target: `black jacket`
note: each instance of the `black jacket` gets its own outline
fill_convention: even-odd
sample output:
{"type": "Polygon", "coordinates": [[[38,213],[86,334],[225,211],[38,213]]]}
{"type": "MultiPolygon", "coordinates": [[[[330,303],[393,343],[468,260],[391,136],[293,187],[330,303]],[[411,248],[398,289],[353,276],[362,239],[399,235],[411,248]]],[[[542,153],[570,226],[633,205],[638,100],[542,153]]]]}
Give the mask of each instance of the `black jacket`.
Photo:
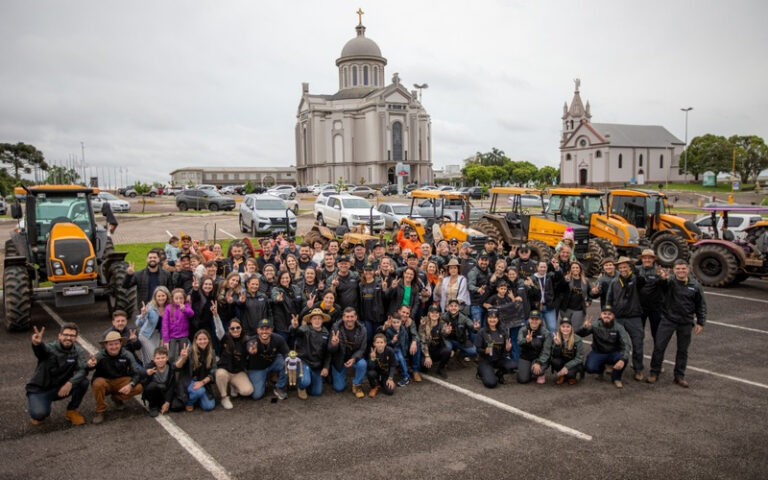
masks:
{"type": "Polygon", "coordinates": [[[673,277],[662,283],[662,286],[666,292],[663,312],[665,317],[670,321],[681,324],[694,324],[694,313],[696,317],[696,322],[703,327],[706,321],[707,307],[702,288],[693,278],[689,277],[686,281],[682,282],[673,277]]]}
{"type": "MultiPolygon", "coordinates": [[[[169,371],[164,383],[157,382],[155,375],[141,377],[141,383],[144,387],[144,392],[146,392],[146,387],[153,383],[158,385],[164,392],[164,401],[170,404],[174,398],[176,382],[176,370],[174,365],[169,362],[166,367],[169,371]]],[[[151,368],[155,368],[154,362],[150,362],[147,367],[147,369],[151,368]]],[[[143,392],[141,399],[148,400],[143,392]]]]}
{"type": "Polygon", "coordinates": [[[365,358],[365,352],[367,344],[367,335],[365,327],[358,321],[355,326],[351,331],[345,328],[341,320],[333,325],[329,339],[329,350],[333,367],[337,370],[341,370],[345,362],[351,358],[355,358],[357,360],[365,358]],[[339,331],[339,343],[334,346],[332,342],[332,337],[333,333],[339,331]]]}
{"type": "Polygon", "coordinates": [[[93,376],[92,381],[98,378],[115,379],[125,377],[131,377],[131,384],[134,385],[138,384],[144,371],[139,365],[134,355],[123,348],[122,347],[116,356],[111,356],[103,349],[97,353],[96,358],[97,362],[93,376]]]}
{"type": "Polygon", "coordinates": [[[248,341],[248,346],[257,345],[257,353],[249,354],[248,359],[248,370],[265,370],[274,362],[278,355],[282,355],[284,359],[288,355],[289,351],[288,345],[280,335],[273,333],[268,344],[263,344],[258,337],[254,337],[248,341]]]}
{"type": "Polygon", "coordinates": [[[284,332],[288,332],[291,326],[292,315],[298,315],[302,308],[302,300],[301,295],[294,291],[292,287],[286,288],[281,286],[277,286],[272,289],[270,300],[270,306],[273,317],[275,331],[284,332]],[[282,294],[282,300],[278,300],[281,292],[282,294]]]}
{"type": "Polygon", "coordinates": [[[352,307],[358,310],[359,292],[359,284],[360,278],[358,274],[350,270],[347,276],[343,276],[339,275],[338,272],[329,277],[326,283],[326,288],[330,288],[333,281],[338,278],[339,282],[336,288],[336,302],[341,306],[342,310],[347,307],[352,307]]]}
{"type": "Polygon", "coordinates": [[[387,304],[387,313],[390,315],[394,314],[404,303],[410,306],[411,310],[411,318],[415,321],[418,316],[418,312],[417,308],[420,302],[420,289],[417,283],[414,281],[411,286],[411,294],[409,299],[405,299],[405,289],[402,280],[395,287],[391,287],[385,291],[385,295],[387,304]]]}
{"type": "Polygon", "coordinates": [[[605,325],[601,319],[598,319],[588,327],[585,326],[575,333],[581,337],[592,335],[592,350],[598,353],[605,353],[622,352],[622,359],[626,362],[630,357],[631,342],[628,334],[622,325],[619,324],[614,320],[610,326],[605,325]]]}
{"type": "Polygon", "coordinates": [[[536,362],[543,366],[546,366],[551,348],[552,336],[542,321],[538,329],[532,332],[532,340],[529,344],[526,337],[531,326],[527,325],[523,326],[519,331],[517,341],[520,348],[520,358],[533,362],[536,362]]]}
{"type": "Polygon", "coordinates": [[[369,321],[376,327],[385,321],[384,300],[384,292],[382,288],[381,281],[376,277],[373,282],[365,284],[361,282],[359,286],[360,297],[358,302],[360,319],[362,322],[369,321]]]}
{"type": "Polygon", "coordinates": [[[609,285],[606,297],[606,304],[611,306],[616,318],[620,318],[641,317],[643,310],[640,301],[640,292],[645,284],[645,278],[632,272],[626,279],[619,274],[609,285]]]}
{"type": "Polygon", "coordinates": [[[530,277],[533,283],[531,296],[536,299],[536,305],[538,309],[543,309],[545,306],[549,309],[557,308],[556,299],[556,292],[561,291],[561,285],[563,282],[563,276],[560,271],[555,271],[553,272],[548,272],[541,280],[536,274],[530,277]],[[542,284],[544,289],[544,301],[542,306],[541,297],[542,299],[541,291],[542,284]]]}
{"type": "Polygon", "coordinates": [[[491,295],[491,289],[489,284],[489,280],[492,273],[490,267],[483,270],[479,266],[475,266],[469,273],[467,277],[471,303],[473,305],[480,305],[491,295]],[[479,293],[478,289],[484,287],[484,293],[479,293]]]}
{"type": "Polygon", "coordinates": [[[508,334],[499,329],[493,330],[483,327],[477,333],[474,342],[479,357],[484,360],[494,363],[504,358],[506,351],[506,342],[508,338],[508,334]],[[488,346],[492,346],[492,353],[490,356],[486,351],[488,346]]]}
{"type": "Polygon", "coordinates": [[[199,329],[204,329],[211,333],[214,331],[213,322],[213,314],[211,310],[212,301],[216,298],[213,291],[211,297],[207,297],[199,290],[194,290],[193,288],[191,295],[191,305],[195,314],[190,321],[189,333],[191,338],[199,329]]]}
{"type": "Polygon", "coordinates": [[[31,345],[38,362],[34,374],[26,386],[26,391],[30,393],[38,393],[54,389],[58,389],[68,381],[74,385],[86,378],[88,370],[85,352],[76,342],[69,350],[63,348],[58,340],[47,344],[31,345]]]}
{"type": "Polygon", "coordinates": [[[310,325],[302,325],[295,329],[292,328],[290,332],[296,339],[296,350],[300,359],[310,368],[314,370],[319,369],[328,369],[330,366],[331,356],[328,350],[330,337],[329,331],[324,326],[318,332],[310,325]]]}
{"type": "Polygon", "coordinates": [[[397,363],[394,352],[391,347],[386,346],[384,352],[375,354],[375,358],[368,358],[368,371],[373,370],[381,375],[385,375],[389,378],[393,378],[395,374],[397,363]]]}
{"type": "Polygon", "coordinates": [[[238,297],[235,302],[240,312],[240,318],[244,332],[248,336],[252,336],[257,334],[257,325],[259,321],[265,318],[271,318],[269,298],[264,294],[260,292],[255,295],[251,295],[250,293],[246,293],[246,297],[244,302],[240,302],[238,297]]]}
{"type": "Polygon", "coordinates": [[[223,369],[230,373],[235,374],[246,370],[248,357],[247,343],[244,338],[245,333],[241,333],[241,338],[235,339],[228,332],[221,340],[222,349],[217,364],[217,368],[223,369]]]}
{"type": "MultiPolygon", "coordinates": [[[[135,286],[137,289],[137,299],[140,304],[143,300],[147,305],[151,301],[153,292],[149,291],[149,273],[146,268],[136,272],[132,275],[126,275],[123,284],[123,288],[129,289],[135,286]]],[[[159,268],[158,272],[158,281],[157,286],[166,286],[171,292],[174,286],[171,272],[159,268]]]]}
{"type": "Polygon", "coordinates": [[[647,268],[641,265],[636,268],[636,272],[638,276],[642,276],[645,280],[644,286],[640,289],[640,300],[643,310],[650,311],[658,311],[662,309],[664,305],[664,290],[661,284],[662,280],[657,274],[655,265],[647,268]]]}

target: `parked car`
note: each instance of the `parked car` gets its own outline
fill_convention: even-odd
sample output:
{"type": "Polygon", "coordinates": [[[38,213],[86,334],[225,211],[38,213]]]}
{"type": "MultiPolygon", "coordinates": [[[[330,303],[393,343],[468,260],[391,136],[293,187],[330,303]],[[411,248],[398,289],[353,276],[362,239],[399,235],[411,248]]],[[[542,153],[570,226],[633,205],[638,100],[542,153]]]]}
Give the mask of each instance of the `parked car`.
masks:
{"type": "Polygon", "coordinates": [[[293,211],[297,216],[299,211],[299,202],[295,199],[290,198],[290,193],[270,194],[266,194],[282,199],[286,203],[287,207],[293,211]]]}
{"type": "Polygon", "coordinates": [[[229,195],[235,194],[235,190],[234,186],[223,186],[219,189],[219,193],[229,195]]]}
{"type": "Polygon", "coordinates": [[[349,191],[348,194],[356,196],[370,199],[377,196],[378,192],[372,188],[367,186],[358,186],[349,191]]]}
{"type": "MultiPolygon", "coordinates": [[[[727,230],[734,234],[735,239],[741,240],[745,240],[747,235],[745,229],[763,219],[761,216],[756,214],[742,213],[728,213],[728,217],[727,230]]],[[[700,228],[701,232],[710,236],[710,238],[714,236],[714,232],[712,226],[711,216],[707,215],[696,220],[693,222],[700,228]]],[[[723,217],[717,217],[717,223],[716,228],[722,235],[723,217]]]]}
{"type": "Polygon", "coordinates": [[[297,193],[309,193],[309,191],[310,191],[308,186],[300,186],[296,188],[297,193]]]}
{"type": "Polygon", "coordinates": [[[198,185],[194,188],[201,190],[212,190],[216,191],[217,189],[218,188],[214,185],[208,184],[202,184],[198,185]]]}
{"type": "MultiPolygon", "coordinates": [[[[135,198],[137,196],[137,192],[135,191],[134,187],[128,187],[125,191],[124,196],[127,196],[131,198],[135,198]]],[[[154,187],[152,187],[147,195],[151,197],[155,197],[160,194],[159,193],[158,189],[154,187]]]]}
{"type": "Polygon", "coordinates": [[[396,195],[398,191],[398,189],[397,184],[388,184],[381,188],[380,192],[381,191],[382,195],[386,196],[391,195],[396,195]]]}
{"type": "Polygon", "coordinates": [[[269,194],[250,194],[245,196],[240,206],[239,223],[241,232],[248,233],[255,237],[259,234],[277,232],[286,232],[289,228],[292,233],[296,233],[297,223],[295,213],[283,199],[269,194]],[[286,226],[286,218],[288,223],[286,226]]]}
{"type": "Polygon", "coordinates": [[[478,186],[474,186],[472,187],[463,187],[459,189],[459,192],[464,193],[468,193],[471,199],[482,199],[483,197],[482,187],[478,186]]]}
{"type": "Polygon", "coordinates": [[[338,194],[325,197],[319,197],[315,203],[314,208],[314,215],[319,224],[334,227],[343,225],[349,228],[361,225],[368,225],[371,215],[373,216],[373,231],[378,232],[384,229],[384,218],[382,214],[375,210],[372,211],[372,205],[365,199],[346,194],[338,194]]]}
{"type": "Polygon", "coordinates": [[[267,193],[289,193],[291,199],[295,198],[297,192],[295,188],[291,185],[275,185],[267,190],[267,193]]]}
{"type": "Polygon", "coordinates": [[[123,212],[130,212],[131,208],[129,202],[120,199],[114,195],[108,192],[99,192],[99,193],[91,197],[91,204],[94,212],[98,213],[102,212],[102,210],[104,203],[109,203],[111,208],[114,213],[123,212]]]}
{"type": "Polygon", "coordinates": [[[377,210],[383,215],[385,222],[385,229],[390,229],[393,231],[397,231],[402,223],[402,218],[407,218],[410,212],[410,205],[399,203],[381,203],[377,206],[377,210]]]}
{"type": "Polygon", "coordinates": [[[437,188],[439,191],[443,191],[450,192],[455,191],[455,189],[454,187],[449,185],[444,185],[446,186],[440,186],[437,188]]]}
{"type": "MultiPolygon", "coordinates": [[[[529,208],[534,209],[542,207],[542,200],[541,196],[534,194],[520,194],[520,206],[524,208],[529,208]]],[[[515,196],[508,196],[508,202],[510,205],[513,203],[515,196]]],[[[549,203],[549,199],[544,198],[543,202],[545,209],[549,203]]]]}
{"type": "Polygon", "coordinates": [[[167,195],[174,196],[183,191],[185,189],[182,187],[171,187],[164,190],[164,194],[167,195]]]}
{"type": "Polygon", "coordinates": [[[0,197],[0,215],[6,215],[7,213],[7,206],[6,202],[2,199],[0,197]]]}
{"type": "Polygon", "coordinates": [[[189,189],[179,193],[176,197],[176,205],[181,211],[185,211],[189,209],[201,210],[206,209],[213,211],[223,210],[232,211],[235,207],[235,200],[223,196],[215,190],[205,189],[189,189]]]}

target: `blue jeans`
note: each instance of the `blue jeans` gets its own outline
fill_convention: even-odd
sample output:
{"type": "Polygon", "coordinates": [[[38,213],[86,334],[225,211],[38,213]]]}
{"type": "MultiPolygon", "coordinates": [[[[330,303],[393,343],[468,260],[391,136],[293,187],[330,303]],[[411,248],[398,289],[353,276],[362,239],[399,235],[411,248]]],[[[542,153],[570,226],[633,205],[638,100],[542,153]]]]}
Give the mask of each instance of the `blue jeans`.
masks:
{"type": "Polygon", "coordinates": [[[205,385],[197,389],[194,389],[195,380],[191,380],[187,388],[188,396],[187,405],[193,405],[199,402],[201,409],[205,411],[212,411],[215,407],[215,400],[207,396],[205,385]]]}
{"type": "Polygon", "coordinates": [[[57,388],[37,393],[27,393],[28,407],[30,417],[36,420],[41,421],[48,417],[51,411],[52,402],[66,398],[71,398],[67,406],[67,410],[76,410],[79,406],[88,388],[89,383],[87,377],[77,384],[73,384],[68,397],[59,397],[58,394],[59,389],[57,388]]]}
{"type": "Polygon", "coordinates": [[[517,341],[519,331],[523,327],[520,326],[516,327],[510,328],[509,335],[512,340],[512,349],[509,353],[509,356],[512,360],[517,361],[520,359],[520,347],[517,341]]]}
{"type": "Polygon", "coordinates": [[[409,379],[410,377],[408,372],[407,363],[405,358],[403,354],[399,349],[395,349],[394,352],[396,361],[399,366],[401,371],[401,375],[403,379],[409,379]]]}
{"type": "Polygon", "coordinates": [[[288,378],[285,372],[284,360],[282,355],[278,354],[273,362],[268,368],[261,370],[248,370],[247,374],[253,386],[254,390],[251,396],[254,399],[259,399],[264,396],[266,388],[266,381],[270,372],[279,372],[279,377],[275,387],[282,389],[285,388],[288,378]]]}
{"type": "Polygon", "coordinates": [[[547,328],[551,335],[557,331],[557,310],[553,308],[551,309],[544,307],[541,312],[541,314],[543,317],[547,328]]]}
{"type": "Polygon", "coordinates": [[[303,390],[308,390],[308,394],[312,396],[319,396],[322,394],[323,384],[323,378],[321,374],[322,369],[312,369],[306,364],[302,363],[302,375],[297,382],[297,388],[303,390]]]}
{"type": "Polygon", "coordinates": [[[421,364],[421,344],[417,342],[417,349],[415,354],[411,355],[410,356],[412,364],[412,371],[415,372],[419,372],[421,364]]]}
{"type": "Polygon", "coordinates": [[[482,305],[470,305],[470,316],[473,321],[479,323],[481,328],[485,326],[485,318],[486,312],[482,305]]]}
{"type": "Polygon", "coordinates": [[[477,355],[477,351],[475,346],[471,344],[469,345],[464,345],[460,342],[456,340],[445,340],[447,346],[453,351],[458,350],[462,356],[467,357],[473,357],[477,355]]]}
{"type": "MultiPolygon", "coordinates": [[[[587,355],[586,362],[586,371],[589,373],[601,373],[607,365],[613,366],[617,362],[623,358],[621,352],[601,353],[592,351],[587,355]]],[[[627,361],[626,359],[624,367],[620,370],[613,368],[611,375],[611,381],[621,380],[627,361]]]]}
{"type": "MultiPolygon", "coordinates": [[[[341,370],[337,370],[335,367],[331,366],[333,388],[336,392],[340,392],[344,390],[346,386],[346,378],[347,368],[343,364],[341,370]]],[[[353,367],[355,371],[353,382],[353,385],[357,386],[361,385],[366,377],[367,371],[367,363],[364,359],[360,359],[355,362],[353,367]]]]}

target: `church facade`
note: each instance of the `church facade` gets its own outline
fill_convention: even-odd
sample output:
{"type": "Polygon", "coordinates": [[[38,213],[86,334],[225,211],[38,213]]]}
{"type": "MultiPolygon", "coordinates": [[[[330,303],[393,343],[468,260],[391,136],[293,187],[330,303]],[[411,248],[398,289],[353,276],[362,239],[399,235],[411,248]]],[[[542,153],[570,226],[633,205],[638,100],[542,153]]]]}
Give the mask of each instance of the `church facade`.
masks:
{"type": "Polygon", "coordinates": [[[679,172],[680,156],[686,144],[661,126],[602,123],[592,123],[589,101],[584,105],[580,96],[580,81],[576,79],[574,96],[569,107],[566,101],[563,108],[560,150],[561,186],[604,186],[622,184],[637,185],[684,181],[684,175],[679,172]]]}
{"type": "Polygon", "coordinates": [[[337,60],[339,90],[333,94],[311,94],[308,83],[302,83],[302,94],[298,109],[295,130],[297,180],[299,184],[336,183],[341,177],[347,183],[379,186],[397,182],[396,165],[400,163],[410,166],[410,174],[403,179],[407,182],[431,183],[433,179],[431,153],[431,120],[421,103],[416,90],[409,91],[401,82],[398,73],[393,74],[390,84],[385,84],[387,59],[383,57],[377,44],[365,36],[365,28],[360,21],[356,28],[356,37],[347,42],[337,60]]]}

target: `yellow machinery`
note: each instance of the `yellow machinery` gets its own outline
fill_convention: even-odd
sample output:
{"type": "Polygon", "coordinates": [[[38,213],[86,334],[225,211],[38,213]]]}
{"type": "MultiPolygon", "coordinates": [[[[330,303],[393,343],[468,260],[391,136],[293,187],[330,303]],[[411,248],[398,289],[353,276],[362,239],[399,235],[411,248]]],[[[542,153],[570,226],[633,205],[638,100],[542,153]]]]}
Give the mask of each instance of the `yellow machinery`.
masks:
{"type": "Polygon", "coordinates": [[[123,283],[126,273],[125,253],[115,252],[106,229],[96,224],[91,204],[91,197],[97,190],[79,185],[40,185],[16,188],[17,201],[11,206],[12,217],[20,223],[5,244],[3,283],[4,324],[8,330],[23,330],[29,328],[32,301],[52,299],[57,307],[93,304],[99,296],[107,296],[110,313],[117,309],[125,310],[131,317],[136,301],[136,289],[123,289],[123,283]],[[23,212],[18,199],[24,199],[25,207],[23,212]],[[52,282],[50,287],[40,287],[46,281],[52,282]]]}
{"type": "Polygon", "coordinates": [[[443,239],[457,238],[459,242],[470,242],[477,251],[483,247],[488,237],[481,231],[470,227],[471,206],[468,194],[464,193],[429,190],[415,190],[410,193],[412,201],[409,217],[402,220],[402,224],[407,225],[418,233],[420,241],[433,243],[433,226],[437,224],[443,239]],[[418,200],[431,199],[432,212],[420,212],[427,215],[420,215],[417,205],[418,200]],[[456,210],[451,207],[446,208],[451,201],[458,201],[460,211],[456,210]]]}
{"type": "Polygon", "coordinates": [[[670,266],[678,259],[688,260],[691,252],[691,246],[702,238],[702,233],[695,223],[670,213],[666,195],[658,191],[635,189],[616,189],[608,192],[607,197],[608,211],[611,216],[634,225],[638,230],[641,240],[652,248],[657,255],[659,263],[666,267],[670,266]]]}

